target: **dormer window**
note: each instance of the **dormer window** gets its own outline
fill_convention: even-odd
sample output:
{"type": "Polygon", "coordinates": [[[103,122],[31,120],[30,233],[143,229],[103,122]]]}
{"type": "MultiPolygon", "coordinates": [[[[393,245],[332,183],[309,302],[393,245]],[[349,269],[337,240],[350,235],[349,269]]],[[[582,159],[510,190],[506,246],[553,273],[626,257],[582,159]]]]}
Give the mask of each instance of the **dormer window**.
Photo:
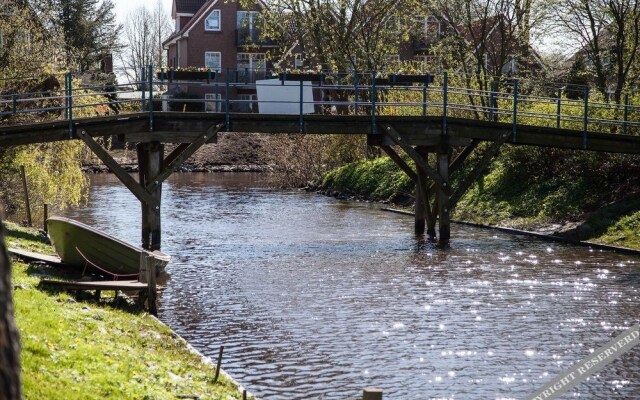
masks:
{"type": "Polygon", "coordinates": [[[205,22],[205,30],[208,31],[220,31],[221,29],[221,14],[220,10],[213,10],[206,19],[205,22]]]}

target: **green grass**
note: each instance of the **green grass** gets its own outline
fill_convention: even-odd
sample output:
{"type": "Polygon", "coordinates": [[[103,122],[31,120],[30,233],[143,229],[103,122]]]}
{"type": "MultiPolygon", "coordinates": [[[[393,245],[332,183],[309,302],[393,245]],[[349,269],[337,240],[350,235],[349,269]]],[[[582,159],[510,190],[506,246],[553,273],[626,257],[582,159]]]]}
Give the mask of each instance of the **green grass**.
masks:
{"type": "MultiPolygon", "coordinates": [[[[12,266],[16,320],[21,337],[21,356],[24,397],[28,399],[174,399],[181,395],[196,396],[201,399],[237,399],[242,397],[233,383],[221,375],[217,384],[212,383],[216,368],[203,362],[198,355],[188,350],[185,342],[159,321],[131,305],[115,304],[114,300],[95,302],[77,301],[67,293],[43,291],[40,286],[40,279],[55,274],[54,268],[14,262],[12,266]]],[[[8,233],[8,242],[32,249],[52,251],[43,243],[37,243],[37,232],[11,226],[8,233]]]]}

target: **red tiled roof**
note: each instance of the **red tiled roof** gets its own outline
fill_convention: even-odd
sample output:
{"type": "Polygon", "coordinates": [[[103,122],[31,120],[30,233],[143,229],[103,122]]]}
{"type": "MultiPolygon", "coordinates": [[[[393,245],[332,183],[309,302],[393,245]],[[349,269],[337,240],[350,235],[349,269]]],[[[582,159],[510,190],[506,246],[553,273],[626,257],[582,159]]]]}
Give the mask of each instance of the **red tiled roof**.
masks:
{"type": "Polygon", "coordinates": [[[206,2],[206,0],[175,0],[176,13],[182,13],[195,14],[206,2]]]}

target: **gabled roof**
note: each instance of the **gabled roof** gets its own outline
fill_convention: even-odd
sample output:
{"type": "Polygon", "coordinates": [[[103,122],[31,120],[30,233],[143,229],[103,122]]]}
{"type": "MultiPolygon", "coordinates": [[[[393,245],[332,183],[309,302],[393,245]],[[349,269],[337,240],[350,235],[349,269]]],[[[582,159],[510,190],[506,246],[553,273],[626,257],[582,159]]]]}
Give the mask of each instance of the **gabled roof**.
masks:
{"type": "Polygon", "coordinates": [[[195,14],[206,2],[206,0],[174,0],[175,13],[195,14]]]}
{"type": "MultiPolygon", "coordinates": [[[[189,31],[208,13],[212,6],[219,2],[217,0],[174,0],[174,13],[187,13],[187,11],[181,11],[178,7],[180,3],[196,3],[200,5],[198,9],[193,13],[195,13],[188,22],[178,31],[173,33],[163,42],[163,46],[165,46],[178,38],[189,36],[189,31]]],[[[262,7],[266,7],[266,3],[261,0],[256,3],[262,7]]]]}
{"type": "MultiPolygon", "coordinates": [[[[185,26],[178,31],[173,33],[163,42],[163,46],[167,45],[175,39],[181,37],[188,36],[188,33],[212,6],[218,2],[218,0],[201,0],[202,4],[201,6],[185,26]]],[[[176,5],[179,0],[174,0],[176,1],[176,5]]]]}

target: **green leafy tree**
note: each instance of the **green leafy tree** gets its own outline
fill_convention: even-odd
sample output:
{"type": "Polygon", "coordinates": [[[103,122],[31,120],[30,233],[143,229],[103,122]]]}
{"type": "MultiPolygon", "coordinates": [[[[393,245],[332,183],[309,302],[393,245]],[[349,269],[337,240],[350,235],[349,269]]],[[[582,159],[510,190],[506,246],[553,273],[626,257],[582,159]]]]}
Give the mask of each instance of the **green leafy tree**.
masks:
{"type": "Polygon", "coordinates": [[[291,57],[292,52],[301,53],[306,64],[323,70],[344,71],[350,70],[371,71],[380,71],[389,65],[388,55],[397,54],[400,46],[408,41],[417,24],[414,16],[421,15],[426,6],[425,2],[416,0],[271,0],[268,8],[263,9],[263,36],[277,40],[282,53],[275,57],[283,60],[291,57]]]}

